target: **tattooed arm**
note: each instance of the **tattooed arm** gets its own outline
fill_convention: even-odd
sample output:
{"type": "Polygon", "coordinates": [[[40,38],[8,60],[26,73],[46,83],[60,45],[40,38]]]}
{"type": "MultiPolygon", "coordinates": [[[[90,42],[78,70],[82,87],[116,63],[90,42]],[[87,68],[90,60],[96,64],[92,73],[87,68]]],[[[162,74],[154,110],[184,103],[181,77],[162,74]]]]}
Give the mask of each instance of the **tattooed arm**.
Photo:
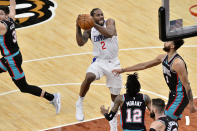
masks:
{"type": "Polygon", "coordinates": [[[100,108],[101,112],[105,117],[108,121],[112,120],[115,115],[117,112],[119,108],[120,107],[121,107],[124,101],[123,102],[122,95],[119,95],[115,98],[114,105],[112,108],[110,112],[109,113],[109,108],[107,109],[106,110],[103,104],[100,108]]]}
{"type": "Polygon", "coordinates": [[[114,37],[112,36],[117,35],[115,24],[115,21],[113,19],[109,18],[106,22],[106,28],[97,24],[96,23],[94,27],[103,35],[109,38],[114,37]]]}
{"type": "Polygon", "coordinates": [[[111,110],[114,112],[117,112],[120,106],[121,108],[123,103],[124,102],[122,98],[123,96],[124,95],[119,95],[115,98],[114,105],[111,110]]]}
{"type": "Polygon", "coordinates": [[[83,34],[80,27],[78,24],[78,22],[77,22],[80,16],[79,14],[76,21],[76,39],[78,46],[84,46],[85,42],[86,44],[88,40],[89,37],[90,39],[91,31],[92,30],[84,30],[83,34]]]}
{"type": "Polygon", "coordinates": [[[10,0],[10,10],[9,17],[10,17],[14,20],[15,20],[16,10],[15,12],[16,5],[16,1],[14,0],[10,0]]]}
{"type": "Polygon", "coordinates": [[[192,92],[188,78],[188,74],[186,70],[185,64],[181,59],[177,58],[174,62],[172,66],[172,69],[177,72],[177,73],[179,77],[181,82],[185,88],[187,94],[188,100],[189,98],[190,108],[190,112],[193,113],[197,111],[197,110],[194,104],[193,100],[193,96],[192,92]]]}

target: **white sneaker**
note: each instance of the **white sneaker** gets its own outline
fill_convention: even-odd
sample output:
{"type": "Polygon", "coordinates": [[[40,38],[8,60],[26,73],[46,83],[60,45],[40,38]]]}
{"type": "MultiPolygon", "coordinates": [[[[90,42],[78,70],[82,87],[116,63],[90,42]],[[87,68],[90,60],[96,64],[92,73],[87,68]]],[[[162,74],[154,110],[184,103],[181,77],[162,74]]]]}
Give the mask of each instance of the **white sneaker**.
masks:
{"type": "Polygon", "coordinates": [[[55,108],[56,110],[56,114],[59,114],[61,108],[61,104],[60,97],[61,99],[60,94],[61,93],[54,93],[56,94],[52,94],[54,95],[54,99],[50,102],[55,108]]]}
{"type": "Polygon", "coordinates": [[[110,131],[118,131],[117,124],[117,113],[111,121],[109,121],[110,128],[110,131]]]}
{"type": "Polygon", "coordinates": [[[79,121],[83,121],[84,120],[83,107],[83,102],[79,100],[76,102],[76,119],[79,121]]]}

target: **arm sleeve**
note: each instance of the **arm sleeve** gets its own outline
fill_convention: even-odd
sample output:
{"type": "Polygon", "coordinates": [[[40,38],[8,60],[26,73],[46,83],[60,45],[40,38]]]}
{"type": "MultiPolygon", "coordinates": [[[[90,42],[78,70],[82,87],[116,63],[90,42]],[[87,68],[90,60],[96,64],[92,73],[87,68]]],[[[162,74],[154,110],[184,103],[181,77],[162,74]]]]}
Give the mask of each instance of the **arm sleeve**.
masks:
{"type": "Polygon", "coordinates": [[[109,115],[108,113],[104,114],[105,118],[109,121],[111,121],[115,115],[116,113],[112,111],[110,111],[109,115]]]}
{"type": "Polygon", "coordinates": [[[157,131],[153,128],[150,128],[149,131],[157,131]]]}

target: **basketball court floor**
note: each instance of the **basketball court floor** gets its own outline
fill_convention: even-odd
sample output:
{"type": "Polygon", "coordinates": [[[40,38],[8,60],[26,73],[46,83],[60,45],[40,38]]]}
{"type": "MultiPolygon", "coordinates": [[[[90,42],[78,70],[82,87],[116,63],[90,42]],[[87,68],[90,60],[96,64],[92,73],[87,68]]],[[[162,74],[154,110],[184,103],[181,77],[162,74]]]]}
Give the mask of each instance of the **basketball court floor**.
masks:
{"type": "MultiPolygon", "coordinates": [[[[76,21],[78,14],[88,14],[92,9],[97,7],[102,9],[106,18],[113,18],[115,21],[119,39],[119,56],[122,67],[132,65],[155,58],[158,54],[162,53],[163,42],[159,41],[158,20],[158,8],[162,5],[160,0],[88,0],[15,0],[20,3],[17,5],[18,13],[17,18],[28,16],[31,18],[22,18],[19,22],[29,21],[25,28],[19,28],[17,31],[17,38],[23,57],[23,69],[25,73],[27,81],[31,84],[40,86],[45,90],[53,93],[57,92],[61,93],[61,101],[62,105],[60,114],[56,115],[54,107],[45,100],[28,94],[20,93],[18,89],[13,83],[7,72],[0,75],[0,126],[0,131],[33,131],[56,127],[60,125],[65,125],[77,122],[75,118],[75,103],[77,99],[81,83],[85,76],[86,70],[91,63],[92,58],[92,45],[90,39],[84,47],[78,47],[75,39],[76,21]],[[32,4],[21,5],[31,1],[34,4],[34,9],[24,9],[33,6],[32,4]],[[37,15],[37,19],[31,20],[32,15],[37,15]],[[43,21],[38,24],[33,23],[39,21],[43,21]],[[50,4],[49,8],[44,6],[50,4]],[[48,12],[45,10],[50,10],[51,14],[48,12]],[[32,27],[28,25],[34,24],[32,27]]],[[[101,117],[100,110],[101,105],[110,106],[110,93],[105,84],[105,77],[100,80],[96,81],[92,84],[84,102],[85,120],[92,120],[101,117]]],[[[153,98],[160,97],[167,101],[169,90],[164,80],[161,65],[154,68],[138,72],[142,88],[142,92],[148,94],[153,98]]],[[[187,63],[189,75],[189,78],[194,96],[197,96],[197,37],[185,39],[185,45],[178,51],[187,63]]],[[[185,25],[193,25],[197,24],[197,19],[189,13],[189,7],[197,4],[197,0],[171,0],[171,19],[175,19],[182,18],[185,25]]],[[[122,75],[124,84],[127,76],[126,73],[122,75]]],[[[5,4],[5,0],[0,0],[0,5],[5,4]]],[[[197,114],[191,114],[193,118],[197,114]]],[[[123,88],[122,93],[126,92],[123,88]]],[[[197,9],[192,9],[197,12],[197,9]]]]}

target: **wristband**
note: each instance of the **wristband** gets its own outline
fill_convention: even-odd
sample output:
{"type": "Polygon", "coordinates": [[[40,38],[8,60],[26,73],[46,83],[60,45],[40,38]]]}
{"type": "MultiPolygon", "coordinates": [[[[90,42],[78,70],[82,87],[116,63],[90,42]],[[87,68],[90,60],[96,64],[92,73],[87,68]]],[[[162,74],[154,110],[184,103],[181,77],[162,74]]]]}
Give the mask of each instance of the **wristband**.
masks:
{"type": "Polygon", "coordinates": [[[149,131],[157,131],[153,128],[150,128],[149,131]]]}
{"type": "Polygon", "coordinates": [[[111,110],[109,114],[107,113],[104,114],[105,118],[109,121],[112,120],[116,113],[112,111],[111,110]]]}

